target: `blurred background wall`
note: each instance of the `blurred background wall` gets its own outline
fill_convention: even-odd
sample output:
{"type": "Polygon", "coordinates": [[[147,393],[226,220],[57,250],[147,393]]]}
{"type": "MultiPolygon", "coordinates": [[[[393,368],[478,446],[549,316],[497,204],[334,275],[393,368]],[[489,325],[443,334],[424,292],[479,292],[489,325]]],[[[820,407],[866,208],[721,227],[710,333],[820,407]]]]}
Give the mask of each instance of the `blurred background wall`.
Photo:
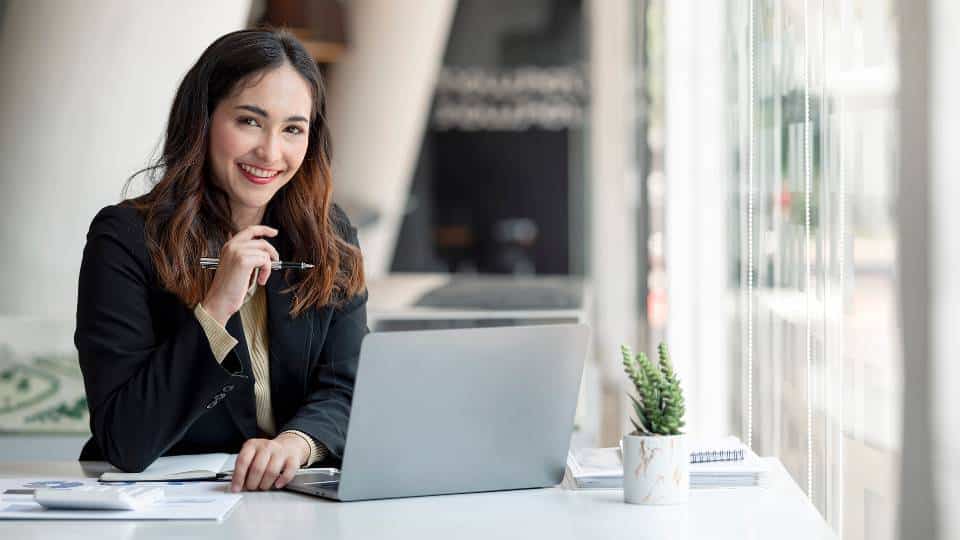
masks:
{"type": "Polygon", "coordinates": [[[330,73],[328,110],[334,150],[335,195],[351,209],[359,207],[377,216],[375,223],[362,229],[361,240],[365,256],[365,269],[370,277],[382,276],[389,271],[400,224],[403,217],[417,156],[426,126],[431,99],[456,4],[454,0],[407,0],[386,2],[361,0],[349,2],[348,19],[351,45],[332,67],[330,73]]]}
{"type": "Polygon", "coordinates": [[[170,103],[179,81],[204,48],[220,35],[248,24],[251,2],[232,0],[206,2],[136,3],[117,0],[96,0],[88,2],[11,1],[0,4],[0,160],[3,168],[0,202],[0,243],[9,255],[0,258],[0,383],[5,391],[1,406],[6,431],[13,426],[29,426],[25,431],[0,443],[0,459],[60,458],[77,454],[86,432],[86,407],[72,343],[79,267],[87,229],[94,214],[103,206],[119,201],[125,178],[144,165],[162,140],[170,103]]]}
{"type": "Polygon", "coordinates": [[[117,0],[94,0],[89,2],[9,1],[3,5],[0,34],[0,161],[4,165],[3,193],[0,199],[0,245],[17,255],[0,259],[0,313],[70,319],[76,311],[76,282],[86,231],[96,210],[119,199],[124,180],[146,162],[163,137],[170,102],[181,78],[207,45],[224,33],[247,25],[251,7],[250,1],[228,0],[205,2],[140,3],[117,0]]]}

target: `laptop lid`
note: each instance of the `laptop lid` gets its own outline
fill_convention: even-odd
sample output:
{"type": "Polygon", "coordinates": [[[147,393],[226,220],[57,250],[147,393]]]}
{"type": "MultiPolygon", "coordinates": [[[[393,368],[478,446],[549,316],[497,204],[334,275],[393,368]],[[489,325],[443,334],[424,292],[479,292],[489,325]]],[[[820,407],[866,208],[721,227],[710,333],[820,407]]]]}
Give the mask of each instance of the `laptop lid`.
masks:
{"type": "Polygon", "coordinates": [[[589,328],[583,324],[551,325],[380,333],[369,334],[363,340],[337,497],[343,501],[354,500],[474,492],[553,486],[562,481],[584,361],[589,345],[589,328]]]}

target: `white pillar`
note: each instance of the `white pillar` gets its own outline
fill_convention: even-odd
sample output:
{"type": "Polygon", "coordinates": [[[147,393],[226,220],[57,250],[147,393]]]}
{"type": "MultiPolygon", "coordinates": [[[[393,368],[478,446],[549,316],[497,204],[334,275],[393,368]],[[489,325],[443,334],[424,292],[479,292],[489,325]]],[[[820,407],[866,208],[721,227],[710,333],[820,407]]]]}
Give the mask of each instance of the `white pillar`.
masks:
{"type": "Polygon", "coordinates": [[[960,449],[960,437],[957,427],[960,416],[960,395],[955,388],[960,377],[955,355],[960,348],[956,311],[960,301],[960,282],[955,271],[960,265],[960,249],[956,235],[960,225],[956,204],[960,197],[957,173],[960,168],[960,156],[951,142],[960,118],[960,106],[955,99],[960,83],[955,64],[958,47],[956,28],[960,21],[960,7],[952,0],[900,0],[898,7],[898,32],[900,36],[900,187],[898,201],[898,261],[901,319],[903,331],[904,409],[899,530],[900,538],[950,539],[960,537],[960,515],[956,511],[960,489],[956,482],[960,472],[956,459],[960,449]]]}
{"type": "Polygon", "coordinates": [[[612,399],[606,401],[615,411],[604,411],[603,418],[619,417],[618,431],[612,433],[610,425],[600,436],[602,445],[616,444],[629,424],[627,417],[629,410],[625,394],[627,379],[621,368],[619,344],[628,344],[635,348],[643,346],[636,341],[639,322],[637,307],[637,252],[636,248],[638,195],[635,150],[635,82],[633,29],[635,13],[630,0],[591,0],[588,11],[590,103],[588,192],[589,196],[589,258],[588,271],[595,298],[595,357],[599,365],[602,384],[612,399]]]}
{"type": "Polygon", "coordinates": [[[359,233],[367,277],[378,277],[389,271],[418,154],[427,122],[436,79],[442,60],[456,4],[455,0],[352,0],[348,5],[349,29],[347,53],[332,68],[329,84],[328,113],[332,133],[335,199],[363,205],[379,213],[379,221],[359,233]]]}
{"type": "MultiPolygon", "coordinates": [[[[957,331],[957,308],[960,304],[960,281],[956,272],[960,265],[960,246],[957,235],[960,230],[960,214],[956,206],[960,198],[960,154],[956,147],[956,131],[960,121],[960,104],[956,97],[960,87],[960,72],[957,68],[957,59],[960,48],[957,29],[960,24],[960,4],[954,0],[934,0],[931,14],[930,99],[930,118],[934,120],[930,127],[931,187],[934,220],[931,228],[933,275],[933,301],[931,312],[935,318],[932,357],[932,405],[930,410],[935,444],[932,457],[935,492],[941,509],[939,534],[942,539],[960,538],[960,487],[960,465],[957,461],[960,451],[960,393],[956,390],[960,382],[960,365],[955,358],[960,348],[960,336],[957,331]]],[[[904,351],[904,359],[912,360],[911,351],[904,351]]]]}
{"type": "Polygon", "coordinates": [[[726,158],[729,134],[726,127],[725,74],[727,47],[724,30],[726,18],[723,2],[699,2],[695,0],[671,0],[665,3],[665,168],[666,182],[664,244],[667,279],[668,322],[666,335],[685,393],[687,408],[687,431],[701,437],[723,436],[731,433],[728,329],[731,315],[730,294],[727,281],[729,265],[726,236],[730,168],[726,158]]]}
{"type": "Polygon", "coordinates": [[[198,3],[186,0],[158,3],[115,0],[61,1],[44,0],[16,0],[7,2],[0,24],[0,164],[3,168],[0,199],[0,315],[28,315],[71,320],[76,311],[77,279],[87,228],[99,208],[119,201],[124,181],[133,172],[143,167],[163,136],[168,112],[181,78],[209,44],[220,35],[246,26],[250,1],[218,0],[198,3]]]}

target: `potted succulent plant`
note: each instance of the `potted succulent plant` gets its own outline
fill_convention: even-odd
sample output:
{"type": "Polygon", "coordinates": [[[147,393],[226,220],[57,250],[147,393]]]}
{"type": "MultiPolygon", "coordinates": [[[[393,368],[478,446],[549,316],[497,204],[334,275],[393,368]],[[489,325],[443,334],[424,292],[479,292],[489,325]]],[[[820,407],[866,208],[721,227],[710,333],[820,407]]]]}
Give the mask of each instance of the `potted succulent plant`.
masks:
{"type": "Polygon", "coordinates": [[[628,346],[621,346],[624,370],[636,389],[636,396],[630,396],[635,416],[631,418],[635,431],[624,436],[622,442],[624,477],[624,498],[627,503],[640,504],[676,504],[687,502],[689,487],[689,457],[685,436],[680,430],[684,425],[683,419],[685,411],[683,395],[665,344],[661,343],[658,348],[658,362],[651,361],[644,352],[634,355],[628,346]]]}

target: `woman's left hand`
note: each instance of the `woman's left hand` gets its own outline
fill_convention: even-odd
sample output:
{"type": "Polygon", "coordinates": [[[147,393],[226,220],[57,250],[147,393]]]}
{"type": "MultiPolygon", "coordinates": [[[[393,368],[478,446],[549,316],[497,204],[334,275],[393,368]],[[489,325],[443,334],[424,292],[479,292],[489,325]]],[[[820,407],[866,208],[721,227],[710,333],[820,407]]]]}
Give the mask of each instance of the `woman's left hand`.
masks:
{"type": "Polygon", "coordinates": [[[236,492],[243,490],[266,490],[282,488],[293,479],[297,471],[310,455],[310,448],[302,438],[292,433],[282,433],[273,439],[250,439],[245,442],[237,457],[232,478],[231,491],[236,492]]]}

